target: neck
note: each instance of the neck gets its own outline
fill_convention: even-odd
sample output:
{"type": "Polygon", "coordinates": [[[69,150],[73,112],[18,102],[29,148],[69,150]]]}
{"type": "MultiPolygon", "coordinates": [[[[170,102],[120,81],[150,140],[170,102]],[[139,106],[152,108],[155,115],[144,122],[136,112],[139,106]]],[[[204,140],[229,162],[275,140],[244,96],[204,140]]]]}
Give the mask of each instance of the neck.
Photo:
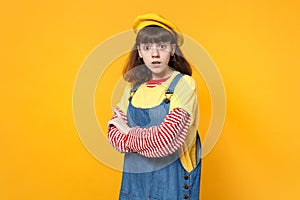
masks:
{"type": "Polygon", "coordinates": [[[168,70],[159,74],[156,74],[152,73],[152,80],[158,80],[167,78],[171,76],[173,72],[173,71],[170,67],[168,70]]]}

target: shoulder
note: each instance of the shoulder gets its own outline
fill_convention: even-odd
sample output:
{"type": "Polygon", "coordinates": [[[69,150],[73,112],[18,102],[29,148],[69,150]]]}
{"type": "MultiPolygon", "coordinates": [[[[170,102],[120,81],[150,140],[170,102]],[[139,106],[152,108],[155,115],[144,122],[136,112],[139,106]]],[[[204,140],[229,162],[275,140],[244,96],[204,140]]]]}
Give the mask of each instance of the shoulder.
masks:
{"type": "Polygon", "coordinates": [[[124,92],[130,93],[130,92],[133,87],[131,83],[127,82],[125,84],[124,92]]]}
{"type": "Polygon", "coordinates": [[[197,95],[196,82],[194,78],[188,75],[184,75],[179,81],[177,85],[174,90],[174,96],[175,98],[173,100],[172,107],[176,108],[177,107],[181,108],[186,111],[190,115],[192,120],[191,120],[194,124],[194,120],[197,118],[198,110],[198,99],[197,95]]]}
{"type": "MultiPolygon", "coordinates": [[[[126,81],[125,86],[123,92],[123,93],[119,102],[117,105],[117,107],[118,107],[125,113],[126,113],[128,105],[128,100],[130,96],[130,92],[132,88],[131,84],[127,82],[126,81]]],[[[122,93],[121,91],[120,93],[122,93]]]]}
{"type": "Polygon", "coordinates": [[[130,93],[132,89],[132,85],[130,83],[126,82],[125,85],[124,89],[123,90],[123,95],[121,96],[125,97],[123,96],[128,97],[130,96],[130,93]]]}
{"type": "Polygon", "coordinates": [[[194,78],[188,75],[184,75],[179,81],[178,84],[178,88],[180,88],[184,90],[191,91],[197,90],[196,89],[196,82],[194,78]]]}

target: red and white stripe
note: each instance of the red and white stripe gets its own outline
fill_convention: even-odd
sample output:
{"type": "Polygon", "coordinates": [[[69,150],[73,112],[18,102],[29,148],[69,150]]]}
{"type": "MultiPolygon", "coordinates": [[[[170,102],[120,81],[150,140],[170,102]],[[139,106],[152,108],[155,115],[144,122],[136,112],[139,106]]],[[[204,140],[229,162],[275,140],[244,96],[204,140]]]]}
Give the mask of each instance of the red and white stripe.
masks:
{"type": "MultiPolygon", "coordinates": [[[[136,152],[147,157],[163,157],[173,153],[177,151],[184,142],[187,134],[190,123],[190,117],[187,112],[180,108],[175,108],[167,115],[162,123],[158,126],[153,126],[149,128],[145,128],[135,127],[131,129],[127,135],[122,134],[115,126],[109,126],[108,137],[110,142],[118,151],[123,152],[136,152]]],[[[123,119],[127,122],[127,118],[125,114],[119,109],[123,119]]],[[[117,116],[113,116],[114,119],[117,116]]]]}

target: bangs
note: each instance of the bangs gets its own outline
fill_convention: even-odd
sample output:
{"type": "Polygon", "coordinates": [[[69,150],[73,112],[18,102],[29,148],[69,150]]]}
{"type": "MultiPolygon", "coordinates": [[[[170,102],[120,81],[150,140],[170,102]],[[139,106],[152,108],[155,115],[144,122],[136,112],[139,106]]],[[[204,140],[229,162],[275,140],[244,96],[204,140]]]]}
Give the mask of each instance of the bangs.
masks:
{"type": "Polygon", "coordinates": [[[136,41],[137,44],[146,43],[153,43],[166,42],[175,43],[175,41],[171,33],[167,30],[161,27],[157,26],[148,26],[139,31],[139,32],[137,36],[136,41]]]}

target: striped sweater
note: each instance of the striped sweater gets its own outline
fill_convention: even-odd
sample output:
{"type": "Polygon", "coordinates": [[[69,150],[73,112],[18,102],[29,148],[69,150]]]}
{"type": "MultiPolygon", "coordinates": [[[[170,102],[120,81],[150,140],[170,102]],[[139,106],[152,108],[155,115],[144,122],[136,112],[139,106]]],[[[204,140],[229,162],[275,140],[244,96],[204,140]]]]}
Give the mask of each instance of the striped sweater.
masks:
{"type": "MultiPolygon", "coordinates": [[[[109,126],[108,137],[109,141],[114,148],[123,153],[126,152],[135,152],[147,157],[155,158],[156,157],[163,157],[173,153],[178,150],[183,143],[186,137],[190,123],[190,116],[187,112],[180,108],[175,108],[166,116],[161,124],[157,126],[153,126],[148,128],[134,127],[130,130],[128,134],[126,135],[118,131],[116,127],[112,125],[109,126]]],[[[118,109],[121,114],[123,119],[127,122],[127,118],[120,108],[118,109]]],[[[114,113],[113,119],[117,117],[114,113]]]]}

